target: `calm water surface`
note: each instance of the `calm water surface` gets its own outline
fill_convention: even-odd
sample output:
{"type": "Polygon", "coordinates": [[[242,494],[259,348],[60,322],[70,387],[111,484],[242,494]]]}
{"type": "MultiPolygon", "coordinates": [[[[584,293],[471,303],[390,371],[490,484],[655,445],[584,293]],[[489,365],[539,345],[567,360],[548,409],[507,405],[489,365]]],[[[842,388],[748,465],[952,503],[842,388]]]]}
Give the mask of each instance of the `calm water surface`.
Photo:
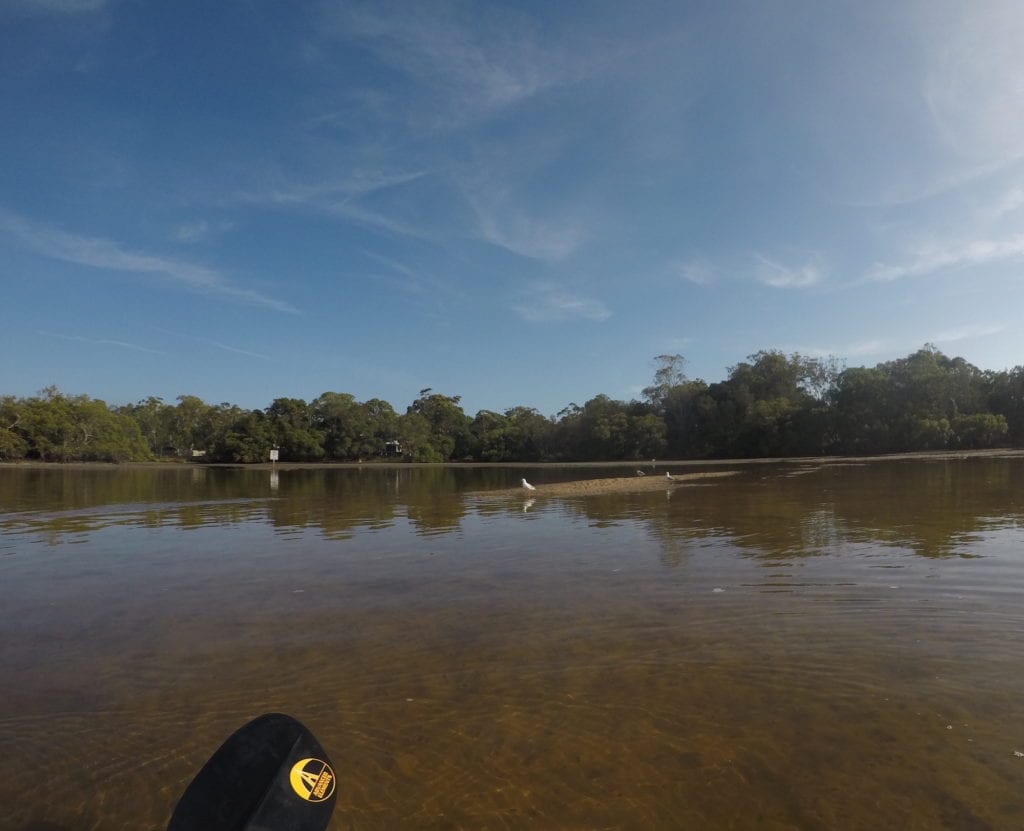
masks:
{"type": "Polygon", "coordinates": [[[0,828],[27,831],[162,829],[183,786],[227,734],[260,712],[285,710],[306,722],[330,751],[340,780],[333,829],[1021,829],[1024,823],[1024,714],[1024,460],[1017,458],[830,465],[743,465],[735,477],[665,492],[569,499],[487,496],[526,477],[535,483],[621,474],[622,469],[330,469],[326,470],[128,469],[0,469],[0,828]]]}

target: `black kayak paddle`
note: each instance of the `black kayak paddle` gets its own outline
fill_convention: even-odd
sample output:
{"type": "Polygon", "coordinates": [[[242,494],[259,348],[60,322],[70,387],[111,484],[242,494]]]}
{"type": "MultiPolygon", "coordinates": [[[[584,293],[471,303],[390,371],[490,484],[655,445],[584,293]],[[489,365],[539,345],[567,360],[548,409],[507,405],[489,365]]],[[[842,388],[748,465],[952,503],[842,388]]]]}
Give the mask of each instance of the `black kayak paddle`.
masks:
{"type": "Polygon", "coordinates": [[[324,750],[309,730],[294,718],[283,714],[272,713],[258,717],[231,735],[202,768],[184,792],[173,813],[167,831],[324,831],[330,819],[336,796],[335,773],[324,750]]]}

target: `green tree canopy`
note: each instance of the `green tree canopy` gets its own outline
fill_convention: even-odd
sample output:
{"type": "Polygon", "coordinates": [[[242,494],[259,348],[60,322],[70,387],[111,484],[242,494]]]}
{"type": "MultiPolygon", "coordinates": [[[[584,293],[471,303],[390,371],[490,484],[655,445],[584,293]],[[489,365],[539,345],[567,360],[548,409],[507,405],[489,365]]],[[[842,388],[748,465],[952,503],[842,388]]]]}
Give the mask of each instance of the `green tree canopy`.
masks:
{"type": "Polygon", "coordinates": [[[360,402],[352,394],[326,391],[309,403],[297,398],[277,398],[264,410],[245,410],[228,403],[211,405],[192,395],[181,395],[172,405],[155,396],[115,408],[84,395],[69,396],[50,386],[31,398],[0,397],[0,461],[138,460],[169,455],[187,457],[202,449],[210,461],[261,462],[278,446],[282,461],[361,461],[383,456],[389,443],[399,441],[405,460],[424,462],[471,460],[502,462],[636,460],[655,458],[691,458],[881,453],[908,450],[975,449],[1024,444],[1024,367],[986,373],[959,357],[948,357],[929,343],[909,355],[871,367],[842,367],[840,361],[762,349],[729,369],[726,379],[712,384],[685,376],[686,359],[676,353],[656,356],[653,383],[643,389],[642,400],[622,401],[600,393],[581,406],[572,403],[550,419],[530,407],[516,406],[501,412],[481,410],[471,419],[463,411],[460,398],[423,389],[401,416],[381,398],[360,402]]]}

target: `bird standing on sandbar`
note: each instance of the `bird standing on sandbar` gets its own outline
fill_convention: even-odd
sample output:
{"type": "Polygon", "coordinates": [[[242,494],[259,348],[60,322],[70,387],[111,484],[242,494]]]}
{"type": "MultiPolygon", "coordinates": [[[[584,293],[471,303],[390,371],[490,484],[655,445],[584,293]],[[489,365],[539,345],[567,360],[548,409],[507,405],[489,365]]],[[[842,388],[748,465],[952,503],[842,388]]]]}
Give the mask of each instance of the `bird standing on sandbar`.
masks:
{"type": "Polygon", "coordinates": [[[667,471],[666,472],[666,477],[668,480],[672,480],[673,478],[671,474],[667,471]]]}
{"type": "Polygon", "coordinates": [[[531,485],[524,477],[521,481],[522,483],[522,487],[527,490],[531,491],[536,490],[535,486],[531,485]]]}

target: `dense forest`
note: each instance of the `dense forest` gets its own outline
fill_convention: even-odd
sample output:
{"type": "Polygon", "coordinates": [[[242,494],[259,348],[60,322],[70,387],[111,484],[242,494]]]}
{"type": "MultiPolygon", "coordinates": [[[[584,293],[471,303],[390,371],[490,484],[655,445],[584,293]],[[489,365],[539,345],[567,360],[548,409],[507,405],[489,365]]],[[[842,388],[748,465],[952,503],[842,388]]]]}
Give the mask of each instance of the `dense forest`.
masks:
{"type": "Polygon", "coordinates": [[[228,403],[212,404],[184,394],[173,405],[155,397],[115,408],[85,395],[67,395],[51,387],[30,398],[0,396],[0,461],[140,461],[165,458],[198,458],[214,462],[263,462],[276,447],[282,461],[355,461],[388,457],[417,462],[470,461],[492,462],[599,461],[870,454],[903,451],[992,448],[1024,445],[1024,366],[1001,372],[985,371],[927,345],[909,356],[872,367],[844,367],[839,361],[786,354],[776,350],[761,351],[729,369],[727,379],[712,384],[685,376],[686,360],[680,355],[658,355],[653,381],[639,400],[619,401],[600,394],[580,406],[573,403],[551,418],[525,406],[466,415],[459,398],[424,389],[403,414],[381,399],[359,402],[350,394],[327,391],[312,401],[279,397],[265,409],[247,410],[228,403]]]}

